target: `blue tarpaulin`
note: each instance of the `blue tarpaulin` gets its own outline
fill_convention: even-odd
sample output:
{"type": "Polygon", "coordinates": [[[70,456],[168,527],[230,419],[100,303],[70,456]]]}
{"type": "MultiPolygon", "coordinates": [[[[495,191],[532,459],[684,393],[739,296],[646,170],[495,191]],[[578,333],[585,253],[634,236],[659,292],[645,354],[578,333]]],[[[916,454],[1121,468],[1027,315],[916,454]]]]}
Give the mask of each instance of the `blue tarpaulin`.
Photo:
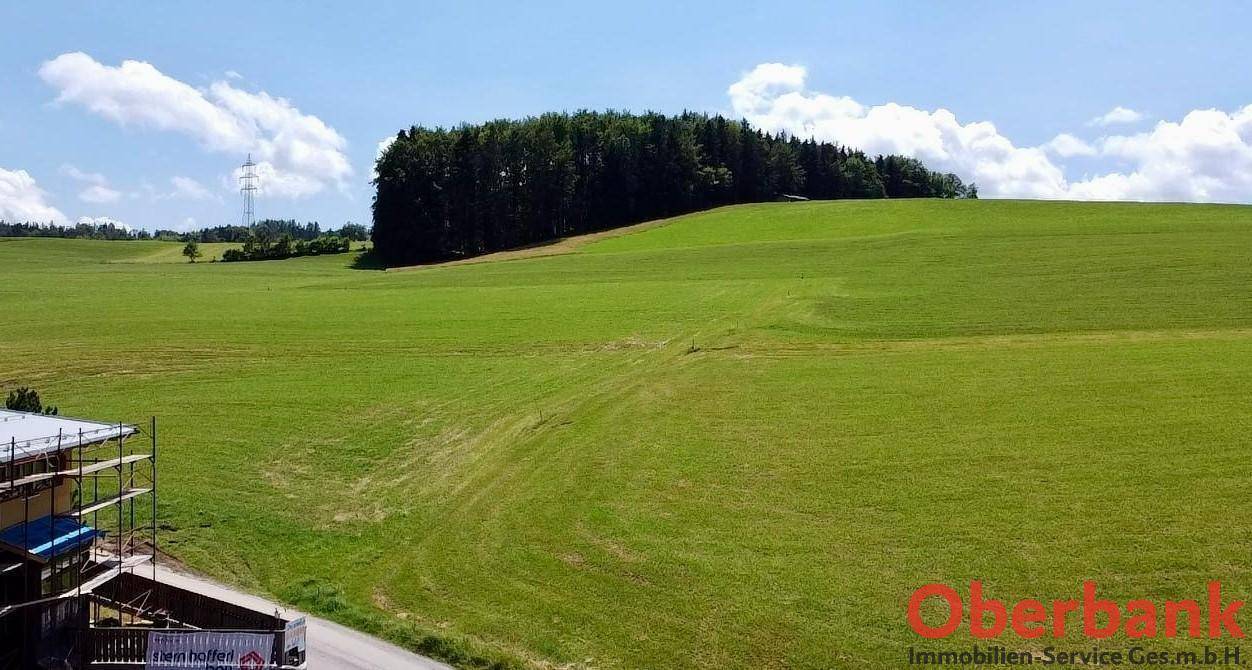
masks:
{"type": "Polygon", "coordinates": [[[0,542],[21,551],[25,551],[44,560],[75,550],[90,542],[102,533],[94,528],[82,524],[70,517],[60,516],[43,516],[8,528],[0,532],[0,542]]]}

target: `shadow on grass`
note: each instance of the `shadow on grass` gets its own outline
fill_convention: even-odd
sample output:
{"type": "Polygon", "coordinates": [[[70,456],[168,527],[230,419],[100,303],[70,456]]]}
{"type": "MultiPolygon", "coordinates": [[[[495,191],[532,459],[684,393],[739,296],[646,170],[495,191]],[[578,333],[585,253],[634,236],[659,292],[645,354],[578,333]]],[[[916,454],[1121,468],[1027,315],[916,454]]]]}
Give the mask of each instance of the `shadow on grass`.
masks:
{"type": "Polygon", "coordinates": [[[359,270],[370,270],[381,271],[385,270],[389,267],[373,249],[368,249],[357,254],[350,263],[349,268],[359,270]]]}
{"type": "Polygon", "coordinates": [[[350,269],[369,270],[406,269],[438,266],[458,263],[475,259],[484,259],[499,258],[506,255],[533,250],[537,250],[556,245],[566,241],[571,238],[556,238],[549,240],[538,241],[529,244],[482,253],[469,255],[456,255],[441,259],[412,263],[389,264],[378,255],[373,248],[365,250],[358,254],[349,265],[350,269]]]}

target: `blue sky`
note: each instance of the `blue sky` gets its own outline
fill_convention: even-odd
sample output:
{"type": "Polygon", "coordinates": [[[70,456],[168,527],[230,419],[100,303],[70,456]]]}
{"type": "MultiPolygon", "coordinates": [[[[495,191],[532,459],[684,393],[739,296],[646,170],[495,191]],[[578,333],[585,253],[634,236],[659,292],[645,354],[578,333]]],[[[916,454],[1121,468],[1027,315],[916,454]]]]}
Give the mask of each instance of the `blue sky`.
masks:
{"type": "Polygon", "coordinates": [[[370,171],[380,141],[411,124],[440,125],[579,108],[719,112],[745,117],[769,129],[839,141],[871,151],[901,151],[980,183],[984,196],[1252,202],[1252,39],[1252,5],[1241,3],[984,3],[722,3],[372,3],[365,7],[324,3],[6,3],[0,10],[8,38],[0,44],[0,218],[109,218],[148,229],[237,223],[240,203],[231,172],[251,149],[270,171],[258,215],[319,221],[326,226],[369,221],[370,171]]]}

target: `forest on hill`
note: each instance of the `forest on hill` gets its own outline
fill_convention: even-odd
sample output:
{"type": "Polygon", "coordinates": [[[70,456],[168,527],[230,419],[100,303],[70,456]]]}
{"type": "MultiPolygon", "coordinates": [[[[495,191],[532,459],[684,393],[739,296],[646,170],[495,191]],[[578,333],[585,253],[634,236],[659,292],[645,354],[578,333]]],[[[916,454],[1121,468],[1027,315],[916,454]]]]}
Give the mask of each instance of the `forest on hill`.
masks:
{"type": "Polygon", "coordinates": [[[896,155],[872,157],[848,147],[763,132],[745,122],[690,112],[676,116],[585,111],[574,114],[553,113],[521,120],[499,120],[449,129],[414,127],[401,132],[377,160],[372,239],[383,261],[398,264],[462,258],[719,206],[798,197],[812,199],[876,198],[977,198],[977,188],[953,174],[931,171],[916,159],[896,155]]]}

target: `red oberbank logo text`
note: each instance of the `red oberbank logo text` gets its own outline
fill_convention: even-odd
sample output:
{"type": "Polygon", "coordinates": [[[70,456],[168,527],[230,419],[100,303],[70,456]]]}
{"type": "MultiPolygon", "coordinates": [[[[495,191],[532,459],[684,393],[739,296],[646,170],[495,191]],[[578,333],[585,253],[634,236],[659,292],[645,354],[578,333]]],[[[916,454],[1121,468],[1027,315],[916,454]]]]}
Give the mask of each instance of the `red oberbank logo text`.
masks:
{"type": "Polygon", "coordinates": [[[1080,634],[1091,639],[1109,638],[1121,630],[1128,638],[1183,637],[1216,639],[1226,635],[1243,639],[1244,634],[1237,621],[1237,614],[1244,604],[1244,600],[1233,600],[1223,604],[1220,581],[1208,582],[1206,598],[1156,602],[1145,599],[1133,599],[1120,603],[1098,597],[1095,581],[1084,581],[1080,598],[1048,601],[1028,598],[1010,604],[986,596],[981,581],[970,581],[968,604],[955,589],[945,584],[927,584],[915,590],[908,602],[907,619],[912,630],[922,637],[930,639],[946,638],[957,632],[968,615],[969,633],[976,639],[998,638],[1008,630],[1023,639],[1034,639],[1049,635],[1054,638],[1080,634]],[[927,605],[928,617],[923,617],[923,603],[936,601],[927,605]]]}

